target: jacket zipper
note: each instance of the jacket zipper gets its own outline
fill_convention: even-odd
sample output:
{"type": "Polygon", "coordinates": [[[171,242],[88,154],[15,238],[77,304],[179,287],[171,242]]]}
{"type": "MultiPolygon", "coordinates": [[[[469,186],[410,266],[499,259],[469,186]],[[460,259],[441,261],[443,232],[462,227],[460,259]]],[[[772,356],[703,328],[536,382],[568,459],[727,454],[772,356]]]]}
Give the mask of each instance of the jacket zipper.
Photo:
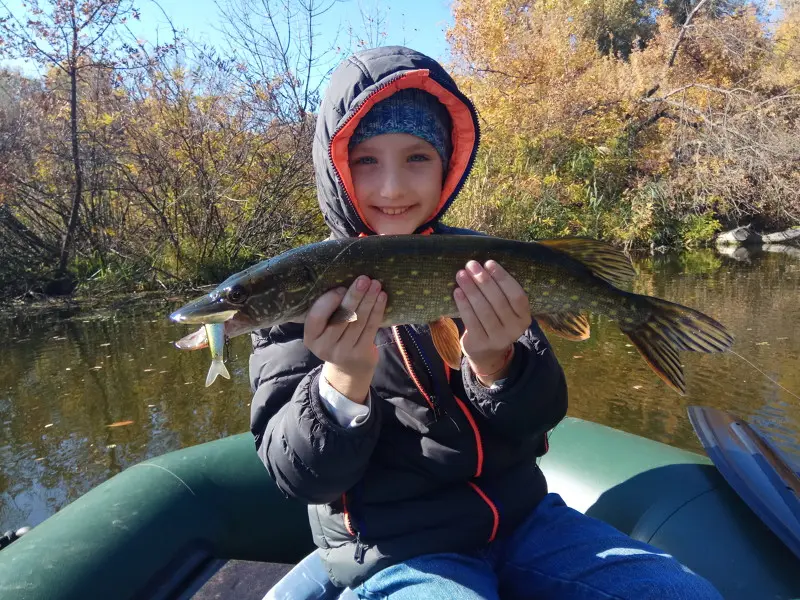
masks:
{"type": "MultiPolygon", "coordinates": [[[[422,350],[413,332],[408,325],[403,326],[422,361],[432,386],[437,388],[432,369],[425,354],[422,350]]],[[[433,406],[435,419],[438,419],[442,414],[446,414],[445,410],[441,406],[438,400],[439,395],[435,393],[430,394],[430,401],[433,406]]]]}
{"type": "MultiPolygon", "coordinates": [[[[333,169],[338,183],[343,192],[346,199],[364,229],[371,231],[361,218],[353,202],[348,193],[332,155],[332,145],[336,136],[350,121],[365,103],[369,102],[372,97],[393,83],[410,75],[410,73],[402,73],[391,77],[383,82],[368,96],[355,106],[350,117],[339,125],[332,133],[328,147],[328,157],[333,169]]],[[[470,102],[464,103],[473,117],[473,125],[475,129],[475,140],[467,166],[449,198],[455,198],[463,187],[474,165],[475,160],[481,137],[481,129],[475,108],[470,102]]],[[[455,97],[460,100],[457,95],[437,80],[432,74],[428,77],[455,97]]]]}
{"type": "MultiPolygon", "coordinates": [[[[479,478],[482,473],[483,460],[484,460],[483,454],[482,439],[477,424],[465,403],[453,393],[454,399],[468,422],[474,433],[476,444],[476,470],[473,478],[479,478]]],[[[500,518],[499,511],[496,506],[484,491],[473,480],[466,483],[468,483],[472,488],[487,505],[492,513],[493,524],[491,533],[488,539],[489,543],[494,540],[498,531],[500,518]]],[[[445,369],[447,381],[450,382],[450,370],[449,366],[445,365],[445,369]]]]}
{"type": "Polygon", "coordinates": [[[405,344],[403,341],[397,326],[392,326],[394,336],[400,350],[403,361],[411,378],[418,390],[424,398],[434,414],[434,418],[438,419],[440,412],[435,401],[435,396],[429,395],[421,384],[412,364],[405,344]]]}
{"type": "MultiPolygon", "coordinates": [[[[483,452],[482,439],[476,422],[465,403],[454,394],[454,399],[468,422],[474,434],[476,446],[476,470],[474,476],[476,480],[482,474],[483,460],[483,452]]],[[[474,490],[490,509],[492,516],[492,529],[487,542],[491,542],[495,539],[499,527],[500,517],[497,507],[484,491],[473,481],[468,481],[468,485],[474,490]]],[[[396,326],[393,328],[397,340],[401,348],[401,353],[411,376],[420,391],[432,407],[436,406],[429,398],[420,383],[413,368],[396,326]]],[[[433,377],[431,369],[424,355],[413,334],[409,330],[409,335],[433,382],[433,377]]],[[[444,367],[448,385],[450,380],[450,368],[445,363],[444,367]]],[[[434,414],[438,416],[437,408],[434,408],[434,414]]]]}
{"type": "Polygon", "coordinates": [[[359,564],[363,564],[365,555],[367,550],[367,545],[361,540],[361,532],[354,525],[352,516],[347,507],[347,494],[342,494],[343,516],[344,524],[348,534],[354,537],[356,543],[354,553],[354,560],[359,564]]]}

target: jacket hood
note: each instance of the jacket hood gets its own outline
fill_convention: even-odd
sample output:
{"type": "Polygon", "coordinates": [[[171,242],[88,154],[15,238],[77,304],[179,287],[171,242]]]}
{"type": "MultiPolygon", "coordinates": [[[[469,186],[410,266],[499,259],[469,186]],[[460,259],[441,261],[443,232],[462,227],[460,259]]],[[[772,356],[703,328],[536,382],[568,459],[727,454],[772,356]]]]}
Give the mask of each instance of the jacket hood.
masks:
{"type": "Polygon", "coordinates": [[[417,233],[427,230],[437,224],[461,189],[473,165],[478,148],[480,133],[476,110],[470,100],[460,92],[454,81],[439,63],[425,55],[402,46],[387,46],[357,53],[342,62],[333,73],[319,111],[313,147],[313,156],[319,204],[327,224],[335,237],[349,237],[374,233],[368,226],[359,208],[348,164],[348,143],[358,123],[373,105],[403,88],[415,87],[435,95],[449,111],[453,125],[452,138],[453,150],[440,201],[434,214],[418,228],[417,233]]]}

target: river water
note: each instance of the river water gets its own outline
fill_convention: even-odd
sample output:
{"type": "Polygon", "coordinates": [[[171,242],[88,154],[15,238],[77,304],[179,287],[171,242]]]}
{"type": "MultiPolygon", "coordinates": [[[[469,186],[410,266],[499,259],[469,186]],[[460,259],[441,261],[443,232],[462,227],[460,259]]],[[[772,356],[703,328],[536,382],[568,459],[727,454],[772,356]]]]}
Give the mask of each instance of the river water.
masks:
{"type": "MultiPolygon", "coordinates": [[[[0,532],[25,525],[34,526],[69,502],[130,465],[156,455],[248,430],[250,393],[247,375],[249,338],[232,339],[228,364],[233,378],[203,387],[210,359],[206,351],[180,352],[170,344],[189,330],[166,322],[166,315],[180,304],[176,300],[112,310],[30,317],[22,315],[0,321],[3,349],[0,355],[0,532]]],[[[682,398],[660,382],[613,323],[592,317],[592,339],[579,343],[550,338],[566,372],[570,391],[569,414],[691,450],[703,452],[686,417],[686,406],[701,404],[730,410],[755,424],[793,458],[800,455],[800,401],[767,378],[800,395],[800,258],[774,253],[732,258],[707,250],[635,261],[639,273],[633,290],[689,305],[722,321],[737,338],[733,350],[764,372],[766,377],[737,355],[683,353],[688,393],[682,398]]]]}

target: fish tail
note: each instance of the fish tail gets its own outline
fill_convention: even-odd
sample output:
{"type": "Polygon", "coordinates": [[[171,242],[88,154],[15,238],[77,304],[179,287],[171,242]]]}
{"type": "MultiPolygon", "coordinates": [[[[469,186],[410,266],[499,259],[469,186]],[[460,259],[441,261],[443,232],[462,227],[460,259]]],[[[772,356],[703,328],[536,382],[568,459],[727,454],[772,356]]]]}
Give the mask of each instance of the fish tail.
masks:
{"type": "Polygon", "coordinates": [[[209,387],[216,379],[220,375],[227,379],[230,379],[230,374],[221,357],[213,359],[207,375],[206,383],[206,387],[209,387]]]}
{"type": "Polygon", "coordinates": [[[726,351],[732,346],[734,339],[724,326],[712,318],[696,310],[658,298],[646,297],[646,301],[650,306],[651,312],[646,321],[634,326],[621,325],[621,329],[629,338],[651,368],[667,385],[682,395],[686,394],[683,370],[678,355],[678,351],[692,351],[708,353],[726,351]]]}

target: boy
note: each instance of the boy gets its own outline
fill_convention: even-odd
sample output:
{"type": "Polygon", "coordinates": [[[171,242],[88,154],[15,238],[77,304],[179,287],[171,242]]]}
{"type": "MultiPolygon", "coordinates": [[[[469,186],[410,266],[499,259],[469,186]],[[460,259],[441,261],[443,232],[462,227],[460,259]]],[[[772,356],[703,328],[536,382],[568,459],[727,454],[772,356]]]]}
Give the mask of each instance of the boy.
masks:
{"type": "MultiPolygon", "coordinates": [[[[709,584],[666,555],[568,507],[548,489],[535,460],[547,451],[546,435],[567,413],[567,393],[564,375],[544,335],[532,319],[524,290],[499,264],[490,261],[483,265],[471,262],[456,274],[454,297],[459,309],[464,357],[461,370],[451,372],[436,353],[427,327],[408,326],[379,329],[386,300],[379,281],[360,276],[349,288],[329,291],[313,305],[304,323],[274,327],[255,336],[250,366],[254,392],[251,425],[259,455],[281,491],[307,503],[313,535],[332,582],[352,588],[362,598],[698,598],[720,598],[709,584]],[[357,312],[356,322],[327,326],[328,319],[340,304],[357,312]]],[[[334,237],[382,234],[476,233],[444,227],[439,221],[465,181],[477,152],[479,133],[476,110],[438,63],[405,47],[390,47],[364,51],[347,60],[335,70],[321,107],[313,150],[320,206],[334,237]]]]}

